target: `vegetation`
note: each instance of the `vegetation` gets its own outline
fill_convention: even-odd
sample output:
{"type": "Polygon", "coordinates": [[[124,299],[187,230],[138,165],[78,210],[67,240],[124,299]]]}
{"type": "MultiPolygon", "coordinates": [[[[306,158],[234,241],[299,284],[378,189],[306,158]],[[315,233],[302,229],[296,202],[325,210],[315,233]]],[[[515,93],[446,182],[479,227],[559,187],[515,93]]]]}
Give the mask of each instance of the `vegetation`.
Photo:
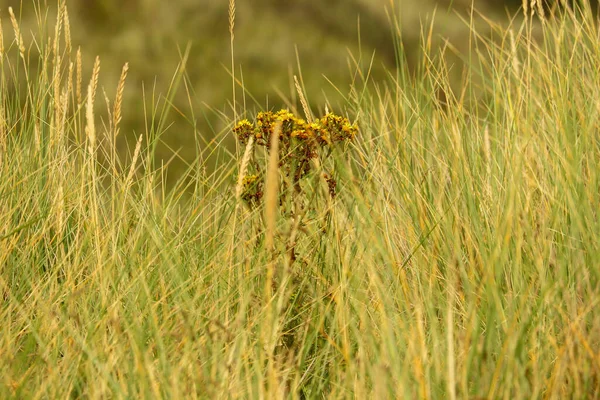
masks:
{"type": "MultiPolygon", "coordinates": [[[[507,27],[489,21],[486,29],[468,20],[471,48],[462,55],[465,66],[458,91],[445,52],[426,47],[433,37],[423,36],[425,57],[410,70],[397,37],[397,66],[379,80],[371,80],[370,58],[351,57],[354,80],[348,91],[338,87],[340,99],[316,119],[300,74],[293,84],[302,111],[257,111],[245,103],[243,79],[237,72],[229,82],[232,108],[221,116],[228,126],[207,143],[198,135],[190,147],[196,155],[178,180],[166,185],[166,165],[156,153],[172,113],[182,112],[172,103],[179,82],[191,103],[195,100],[184,53],[170,89],[161,100],[151,92],[135,92],[126,82],[131,69],[126,63],[111,97],[99,89],[100,58],[88,72],[84,68],[85,50],[73,45],[67,9],[61,2],[54,23],[47,26],[44,9],[38,10],[39,33],[31,43],[23,39],[24,30],[12,9],[7,10],[0,43],[0,398],[116,397],[131,398],[231,397],[238,398],[600,398],[600,315],[595,311],[600,301],[600,170],[600,49],[598,21],[588,7],[564,7],[553,16],[534,5],[507,27]],[[147,123],[129,152],[117,149],[128,109],[122,107],[125,96],[138,96],[147,123]],[[235,152],[223,143],[236,136],[240,140],[235,152]]],[[[230,1],[230,31],[235,34],[236,8],[230,1]]],[[[197,118],[190,107],[192,129],[197,118]]]]}

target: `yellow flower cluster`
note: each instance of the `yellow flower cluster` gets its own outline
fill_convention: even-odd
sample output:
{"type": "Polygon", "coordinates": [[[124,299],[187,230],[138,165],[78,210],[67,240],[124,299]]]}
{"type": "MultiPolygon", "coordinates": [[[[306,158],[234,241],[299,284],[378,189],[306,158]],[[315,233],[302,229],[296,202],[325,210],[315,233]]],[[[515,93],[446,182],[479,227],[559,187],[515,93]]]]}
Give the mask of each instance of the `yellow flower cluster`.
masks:
{"type": "Polygon", "coordinates": [[[281,127],[280,140],[287,141],[291,139],[296,139],[309,142],[313,142],[320,145],[330,145],[333,143],[347,140],[351,140],[356,136],[358,129],[356,124],[351,124],[347,118],[336,115],[332,113],[327,114],[315,122],[309,123],[302,119],[295,116],[285,108],[275,113],[269,111],[258,113],[254,124],[246,119],[239,121],[236,125],[233,130],[236,135],[242,144],[246,144],[250,137],[254,137],[258,145],[270,146],[270,139],[276,124],[281,121],[281,127]]]}
{"type": "MultiPolygon", "coordinates": [[[[329,113],[314,122],[307,122],[285,109],[275,112],[258,112],[254,124],[246,119],[240,120],[232,130],[242,144],[247,144],[250,138],[254,138],[256,144],[265,147],[270,151],[271,138],[275,131],[275,127],[280,123],[279,138],[279,151],[281,156],[279,163],[282,173],[288,177],[294,190],[299,194],[302,190],[300,182],[308,173],[311,169],[311,160],[330,153],[326,152],[319,152],[319,148],[332,145],[337,142],[352,140],[356,136],[358,129],[356,124],[351,124],[347,118],[329,113]]],[[[255,173],[254,175],[245,175],[242,182],[243,187],[241,198],[252,206],[258,204],[262,197],[262,182],[255,173]]],[[[332,176],[328,174],[326,178],[330,196],[335,197],[336,182],[332,176]]],[[[263,169],[254,161],[249,164],[253,170],[259,171],[263,169]]]]}

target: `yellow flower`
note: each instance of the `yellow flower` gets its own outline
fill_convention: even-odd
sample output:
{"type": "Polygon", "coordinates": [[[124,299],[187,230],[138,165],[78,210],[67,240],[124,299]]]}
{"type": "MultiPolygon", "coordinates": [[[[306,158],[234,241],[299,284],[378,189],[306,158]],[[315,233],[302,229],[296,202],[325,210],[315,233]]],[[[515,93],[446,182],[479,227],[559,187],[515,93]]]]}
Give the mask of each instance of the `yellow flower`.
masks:
{"type": "Polygon", "coordinates": [[[269,112],[259,112],[257,115],[256,124],[257,128],[255,136],[257,140],[257,144],[263,145],[267,145],[269,144],[275,118],[272,112],[268,111],[269,112]]]}
{"type": "Polygon", "coordinates": [[[356,124],[351,125],[347,123],[342,126],[342,139],[345,139],[352,140],[357,133],[358,129],[356,125],[356,124]]]}
{"type": "Polygon", "coordinates": [[[304,130],[306,123],[304,120],[296,117],[290,112],[286,109],[282,109],[276,113],[276,119],[281,122],[281,138],[291,137],[295,137],[295,132],[304,130]]]}
{"type": "Polygon", "coordinates": [[[246,143],[251,134],[256,138],[257,144],[269,147],[270,143],[270,138],[276,124],[281,123],[280,139],[283,141],[284,145],[289,144],[289,139],[293,138],[306,141],[316,139],[316,143],[309,145],[313,147],[316,145],[330,145],[338,141],[351,140],[355,137],[358,132],[358,128],[356,124],[351,124],[347,118],[332,113],[328,113],[320,119],[312,123],[308,123],[303,119],[297,117],[287,109],[282,109],[274,113],[270,111],[260,112],[257,114],[255,126],[247,120],[242,120],[237,123],[234,131],[242,143],[246,143]]]}
{"type": "Polygon", "coordinates": [[[358,130],[356,125],[351,125],[348,119],[344,117],[339,116],[332,113],[328,113],[321,119],[321,123],[325,131],[327,131],[332,142],[335,142],[345,140],[350,140],[354,137],[358,130]]]}
{"type": "Polygon", "coordinates": [[[234,132],[242,143],[246,143],[250,136],[254,134],[255,129],[253,125],[250,121],[246,119],[241,119],[236,125],[233,130],[234,132]]]}

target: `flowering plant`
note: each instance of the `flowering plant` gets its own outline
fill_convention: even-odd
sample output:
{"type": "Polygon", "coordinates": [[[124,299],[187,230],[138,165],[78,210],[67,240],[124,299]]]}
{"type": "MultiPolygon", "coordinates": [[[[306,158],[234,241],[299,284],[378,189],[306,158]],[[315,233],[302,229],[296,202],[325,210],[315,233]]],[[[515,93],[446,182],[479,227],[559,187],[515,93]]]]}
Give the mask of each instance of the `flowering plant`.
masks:
{"type": "MultiPolygon", "coordinates": [[[[275,127],[280,123],[279,136],[279,166],[290,180],[296,192],[302,192],[299,181],[308,174],[312,167],[311,161],[319,158],[320,150],[333,147],[336,143],[352,141],[358,132],[358,127],[346,118],[329,112],[317,121],[309,122],[297,117],[285,108],[277,112],[258,112],[254,123],[246,119],[240,120],[232,130],[241,144],[247,145],[251,139],[258,146],[262,146],[270,150],[272,136],[276,131],[275,127]]],[[[250,204],[255,204],[262,198],[262,186],[258,178],[259,174],[253,173],[243,177],[241,181],[243,185],[242,194],[242,199],[250,204]]],[[[334,198],[336,183],[330,174],[324,174],[330,194],[334,198]]]]}

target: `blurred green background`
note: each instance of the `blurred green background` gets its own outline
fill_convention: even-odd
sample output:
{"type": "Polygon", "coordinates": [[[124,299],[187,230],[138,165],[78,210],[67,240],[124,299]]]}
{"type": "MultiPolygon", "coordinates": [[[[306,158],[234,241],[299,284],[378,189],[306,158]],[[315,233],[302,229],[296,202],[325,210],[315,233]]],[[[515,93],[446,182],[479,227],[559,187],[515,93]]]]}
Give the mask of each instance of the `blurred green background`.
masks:
{"type": "MultiPolygon", "coordinates": [[[[165,121],[164,142],[158,154],[167,159],[175,150],[180,158],[173,160],[170,172],[177,174],[197,153],[194,138],[209,141],[227,130],[233,113],[231,106],[232,92],[227,0],[67,0],[74,48],[80,45],[84,56],[84,77],[89,77],[95,55],[101,58],[100,86],[112,100],[123,63],[130,63],[125,95],[121,143],[132,141],[135,136],[146,131],[152,103],[164,103],[155,93],[166,94],[183,53],[189,48],[189,57],[186,64],[187,86],[181,85],[172,99],[173,108],[165,121]]],[[[359,61],[362,69],[366,71],[373,56],[371,75],[375,81],[383,79],[387,71],[396,67],[396,50],[393,27],[389,20],[392,12],[400,22],[404,52],[410,68],[418,64],[421,31],[427,29],[435,10],[434,46],[447,39],[460,49],[466,50],[469,28],[461,19],[469,16],[471,0],[408,0],[400,1],[376,0],[238,0],[235,24],[235,55],[236,73],[252,96],[245,96],[246,108],[250,114],[259,109],[291,106],[300,109],[293,86],[293,75],[300,75],[296,57],[300,62],[302,79],[313,111],[322,112],[326,104],[338,111],[343,98],[348,92],[356,70],[350,56],[359,61]]],[[[7,9],[11,5],[21,22],[26,42],[31,43],[32,32],[37,32],[36,14],[47,13],[51,24],[57,9],[55,1],[39,1],[37,6],[27,0],[0,1],[5,38],[12,37],[7,9]]],[[[474,5],[483,14],[497,21],[508,21],[508,15],[517,13],[522,1],[475,0],[474,5]]],[[[238,90],[238,111],[243,111],[244,96],[238,90]]],[[[233,149],[233,137],[223,142],[233,149]]],[[[106,109],[100,95],[98,109],[106,109]]]]}

